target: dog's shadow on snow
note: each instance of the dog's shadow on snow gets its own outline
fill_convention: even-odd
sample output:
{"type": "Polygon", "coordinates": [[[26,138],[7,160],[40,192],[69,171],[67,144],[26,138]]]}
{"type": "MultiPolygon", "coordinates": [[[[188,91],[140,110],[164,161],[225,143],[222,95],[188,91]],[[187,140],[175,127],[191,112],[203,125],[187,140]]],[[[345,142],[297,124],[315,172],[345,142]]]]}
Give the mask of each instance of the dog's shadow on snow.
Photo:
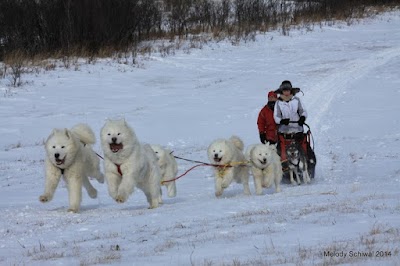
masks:
{"type": "MultiPolygon", "coordinates": [[[[128,202],[123,204],[129,204],[122,208],[120,208],[120,210],[129,211],[133,211],[148,210],[152,210],[148,208],[149,206],[147,202],[141,202],[138,204],[137,204],[134,202],[130,204],[128,202]]],[[[183,198],[177,197],[175,198],[163,198],[163,203],[161,204],[156,208],[153,210],[156,210],[160,208],[163,208],[163,206],[171,206],[179,203],[187,201],[183,198]]]]}
{"type": "MultiPolygon", "coordinates": [[[[245,197],[249,197],[252,195],[246,195],[243,193],[243,189],[231,189],[227,188],[229,189],[224,190],[222,195],[216,199],[230,198],[245,197]]],[[[215,197],[214,194],[213,196],[215,197]]]]}

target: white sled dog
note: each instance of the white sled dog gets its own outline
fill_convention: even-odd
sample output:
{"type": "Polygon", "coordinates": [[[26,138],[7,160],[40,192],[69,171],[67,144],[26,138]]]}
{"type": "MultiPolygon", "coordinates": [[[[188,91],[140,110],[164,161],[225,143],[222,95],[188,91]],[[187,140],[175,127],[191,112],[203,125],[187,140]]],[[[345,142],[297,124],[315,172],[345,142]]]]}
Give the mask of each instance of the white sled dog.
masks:
{"type": "Polygon", "coordinates": [[[234,180],[238,183],[242,183],[244,188],[244,194],[249,195],[251,194],[249,187],[249,179],[248,166],[246,165],[245,158],[243,153],[244,145],[241,139],[237,136],[233,136],[229,139],[217,139],[210,144],[207,151],[210,163],[220,166],[214,167],[215,175],[215,196],[219,197],[223,194],[223,190],[227,188],[232,182],[234,180]]]}
{"type": "Polygon", "coordinates": [[[159,167],[157,163],[157,158],[149,144],[140,144],[132,128],[123,120],[107,120],[101,131],[101,142],[103,151],[105,156],[104,160],[105,174],[108,185],[108,190],[111,197],[119,203],[124,203],[133,192],[135,187],[141,189],[144,193],[151,208],[157,208],[161,202],[161,176],[159,167]]]}
{"type": "Polygon", "coordinates": [[[299,176],[301,171],[304,183],[306,184],[311,182],[310,177],[308,171],[308,165],[306,157],[303,151],[299,145],[294,141],[292,141],[290,145],[287,147],[286,152],[289,165],[289,170],[290,182],[294,185],[298,184],[299,186],[301,183],[300,178],[299,176]],[[294,175],[296,175],[296,181],[294,181],[294,175]]]}
{"type": "Polygon", "coordinates": [[[100,170],[99,163],[99,159],[90,146],[95,143],[95,135],[89,126],[85,124],[79,124],[70,129],[53,129],[45,144],[46,153],[45,166],[46,177],[44,194],[39,197],[39,200],[44,203],[52,200],[54,194],[62,175],[67,185],[69,197],[69,207],[68,211],[77,213],[79,212],[82,196],[82,185],[85,187],[90,197],[97,198],[97,190],[91,184],[88,178],[89,176],[97,179],[99,183],[104,183],[104,177],[100,170]]]}
{"type": "MultiPolygon", "coordinates": [[[[178,170],[177,162],[176,161],[170,150],[164,148],[159,145],[153,144],[155,145],[151,145],[151,147],[155,153],[158,159],[158,164],[160,168],[161,178],[162,176],[162,181],[166,181],[174,179],[176,177],[178,170]]],[[[162,183],[167,189],[167,193],[168,197],[175,197],[177,192],[176,188],[176,184],[175,181],[170,181],[168,182],[162,183]]]]}
{"type": "Polygon", "coordinates": [[[246,159],[250,160],[251,166],[250,168],[253,175],[255,188],[257,195],[262,195],[262,188],[268,188],[274,183],[276,192],[281,192],[280,184],[282,180],[283,175],[280,158],[276,151],[276,145],[271,145],[267,144],[254,144],[249,146],[246,151],[246,159]]]}

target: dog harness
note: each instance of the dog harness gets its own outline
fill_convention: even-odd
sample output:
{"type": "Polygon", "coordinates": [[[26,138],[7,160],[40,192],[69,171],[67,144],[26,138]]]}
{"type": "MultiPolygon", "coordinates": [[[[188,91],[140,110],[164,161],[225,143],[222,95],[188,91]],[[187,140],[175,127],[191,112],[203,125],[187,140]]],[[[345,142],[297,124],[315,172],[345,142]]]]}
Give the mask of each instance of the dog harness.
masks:
{"type": "Polygon", "coordinates": [[[122,176],[123,176],[120,166],[122,165],[118,164],[115,164],[117,168],[118,173],[122,176]]]}
{"type": "Polygon", "coordinates": [[[66,169],[59,168],[57,167],[61,172],[62,175],[64,175],[64,170],[66,169]]]}

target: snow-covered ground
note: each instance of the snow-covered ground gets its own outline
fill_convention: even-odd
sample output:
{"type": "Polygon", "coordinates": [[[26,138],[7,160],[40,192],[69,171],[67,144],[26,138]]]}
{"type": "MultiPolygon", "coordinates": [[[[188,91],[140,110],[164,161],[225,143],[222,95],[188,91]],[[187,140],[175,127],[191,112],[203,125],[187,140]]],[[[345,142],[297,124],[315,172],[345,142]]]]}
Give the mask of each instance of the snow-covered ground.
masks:
{"type": "MultiPolygon", "coordinates": [[[[170,57],[153,56],[148,60],[143,60],[140,68],[102,60],[93,65],[81,65],[78,70],[58,68],[53,71],[22,76],[27,83],[22,88],[8,89],[8,78],[0,80],[0,133],[0,265],[258,265],[326,265],[339,264],[362,265],[400,265],[400,117],[400,12],[393,12],[349,26],[339,24],[316,29],[312,32],[297,30],[284,37],[276,32],[258,36],[256,41],[233,46],[225,42],[210,44],[189,53],[181,51],[170,57]],[[304,91],[300,96],[307,107],[318,160],[316,177],[310,185],[293,186],[284,184],[280,194],[268,188],[263,196],[256,196],[251,182],[252,196],[244,196],[240,185],[231,185],[218,200],[214,195],[214,183],[210,167],[196,168],[177,181],[177,198],[165,198],[162,207],[149,210],[144,194],[138,190],[123,204],[118,204],[110,198],[105,184],[92,182],[99,192],[98,199],[90,199],[84,190],[81,214],[67,213],[68,203],[66,185],[61,182],[52,202],[43,205],[38,199],[44,188],[44,151],[43,142],[54,127],[70,127],[77,123],[88,123],[98,135],[105,119],[124,117],[134,129],[141,142],[161,144],[174,150],[175,155],[207,162],[206,149],[210,142],[217,138],[239,135],[247,145],[259,142],[256,122],[258,112],[266,102],[266,94],[271,89],[276,89],[285,78],[304,91]]],[[[184,161],[178,161],[180,175],[195,164],[184,161]]],[[[94,149],[102,155],[100,144],[96,142],[94,149]]]]}

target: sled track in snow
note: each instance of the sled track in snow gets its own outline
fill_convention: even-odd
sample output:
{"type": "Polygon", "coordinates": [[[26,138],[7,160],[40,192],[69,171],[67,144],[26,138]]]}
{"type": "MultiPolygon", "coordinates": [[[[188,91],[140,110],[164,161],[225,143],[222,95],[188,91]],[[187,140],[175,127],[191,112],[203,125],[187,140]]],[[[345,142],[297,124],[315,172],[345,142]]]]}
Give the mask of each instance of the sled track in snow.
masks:
{"type": "Polygon", "coordinates": [[[310,117],[309,122],[314,125],[320,125],[321,120],[325,115],[325,113],[331,108],[331,104],[339,92],[340,96],[344,90],[361,78],[362,78],[375,68],[384,65],[391,59],[400,56],[400,50],[400,47],[391,48],[375,53],[371,54],[368,58],[353,60],[343,65],[341,69],[333,72],[329,77],[323,79],[319,82],[317,82],[315,87],[318,89],[317,97],[312,98],[305,107],[309,110],[319,110],[310,117]]]}

